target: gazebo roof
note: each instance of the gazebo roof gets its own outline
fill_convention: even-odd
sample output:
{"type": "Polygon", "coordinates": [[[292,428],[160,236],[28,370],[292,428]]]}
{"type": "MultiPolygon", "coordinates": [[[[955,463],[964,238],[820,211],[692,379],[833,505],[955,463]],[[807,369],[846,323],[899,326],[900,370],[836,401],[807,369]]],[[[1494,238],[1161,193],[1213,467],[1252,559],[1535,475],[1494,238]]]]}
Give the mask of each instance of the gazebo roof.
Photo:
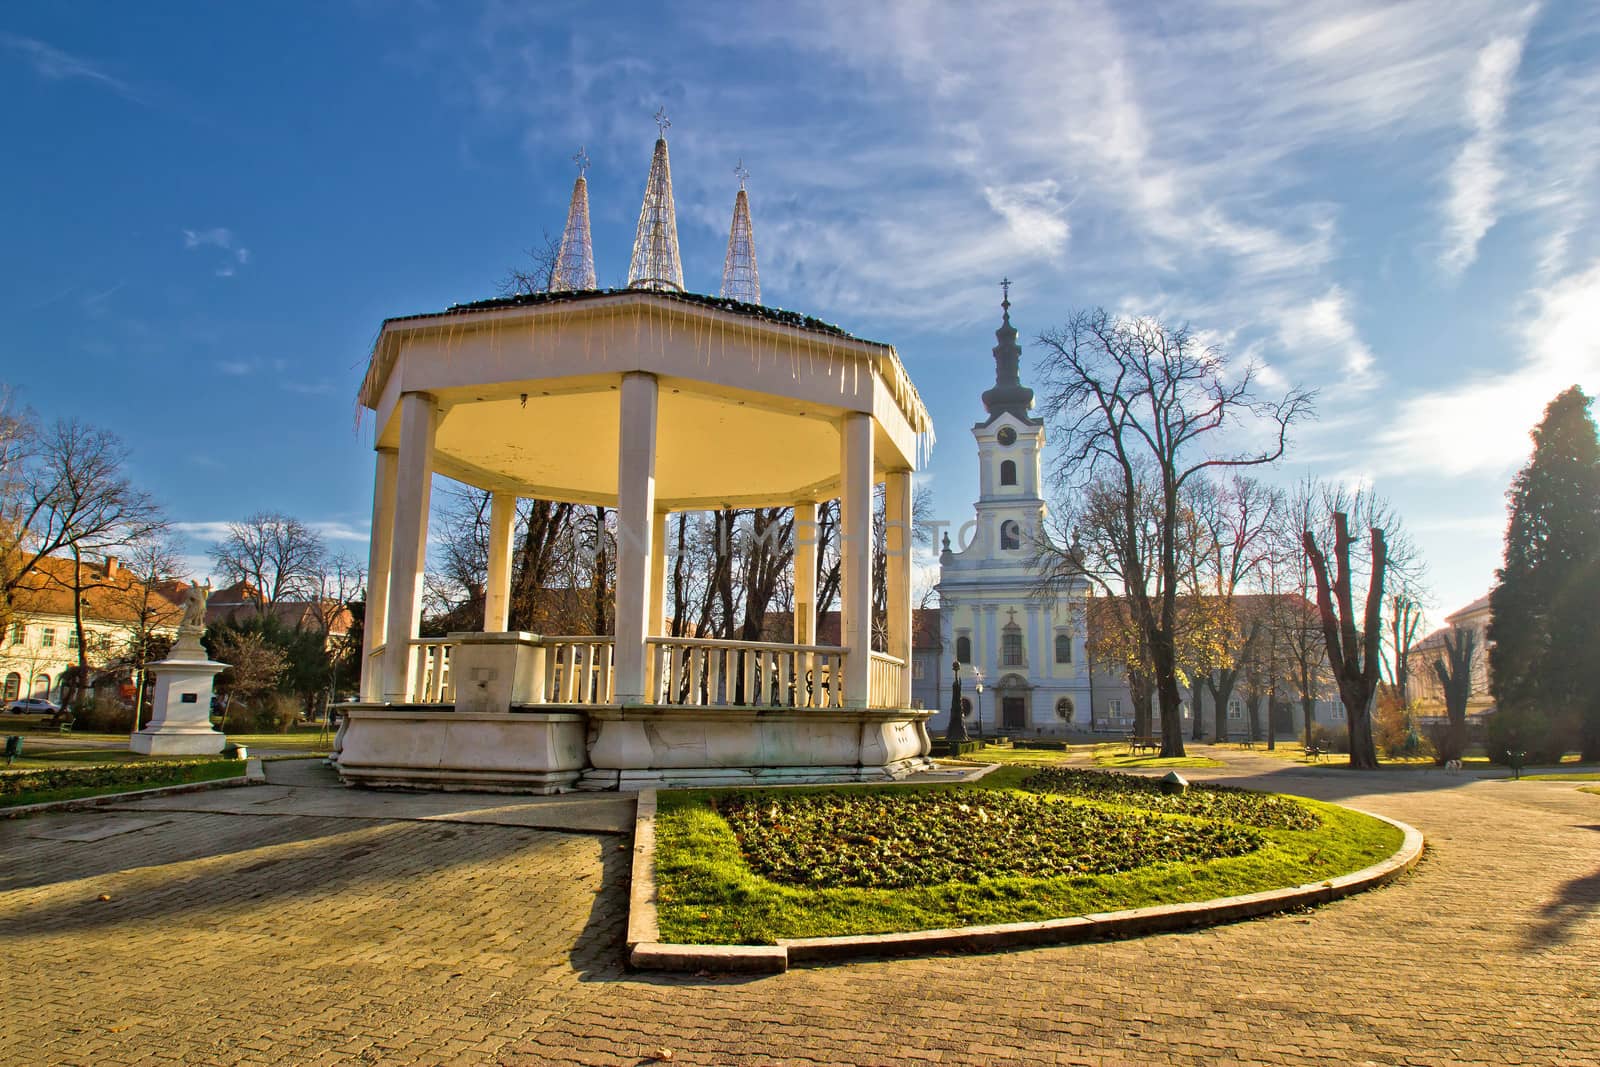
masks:
{"type": "MultiPolygon", "coordinates": [[[[836,325],[802,313],[704,294],[663,290],[648,290],[651,297],[710,308],[777,324],[887,349],[893,346],[852,335],[836,325]]],[[[624,289],[545,291],[494,298],[457,304],[439,312],[428,312],[386,319],[385,324],[496,310],[553,304],[578,303],[609,297],[638,294],[644,290],[624,289]]]]}

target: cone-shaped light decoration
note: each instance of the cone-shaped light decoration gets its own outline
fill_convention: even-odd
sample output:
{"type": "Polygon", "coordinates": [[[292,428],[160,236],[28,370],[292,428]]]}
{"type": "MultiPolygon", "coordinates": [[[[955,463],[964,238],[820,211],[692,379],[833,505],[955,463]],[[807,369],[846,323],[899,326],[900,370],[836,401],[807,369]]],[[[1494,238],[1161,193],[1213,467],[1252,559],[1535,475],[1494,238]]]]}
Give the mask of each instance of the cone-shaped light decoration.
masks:
{"type": "Polygon", "coordinates": [[[675,220],[675,211],[665,130],[669,124],[663,110],[657,113],[656,119],[661,132],[655,144],[652,163],[641,209],[629,272],[628,288],[684,291],[675,220]]]}
{"type": "Polygon", "coordinates": [[[589,161],[581,147],[574,160],[579,165],[579,174],[573,188],[568,215],[550,285],[552,291],[575,290],[591,290],[597,288],[591,238],[586,178],[584,174],[589,161]]]}
{"type": "Polygon", "coordinates": [[[747,194],[744,183],[748,175],[741,162],[734,172],[740,177],[741,185],[736,197],[720,293],[721,297],[753,304],[761,304],[759,275],[747,194]]]}

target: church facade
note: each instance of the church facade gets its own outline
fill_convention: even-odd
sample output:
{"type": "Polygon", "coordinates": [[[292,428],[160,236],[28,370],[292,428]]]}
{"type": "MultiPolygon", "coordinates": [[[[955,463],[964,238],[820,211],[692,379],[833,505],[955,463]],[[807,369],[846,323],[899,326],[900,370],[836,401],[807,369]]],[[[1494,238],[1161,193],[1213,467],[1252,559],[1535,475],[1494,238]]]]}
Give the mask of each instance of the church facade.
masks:
{"type": "Polygon", "coordinates": [[[1048,513],[1041,486],[1046,432],[1044,421],[1032,414],[1033,391],[1020,383],[1020,349],[1007,295],[994,349],[995,385],[981,396],[986,417],[972,428],[979,467],[979,494],[973,517],[957,530],[953,546],[947,533],[940,558],[939,596],[944,692],[949,693],[950,661],[959,662],[970,730],[1048,736],[1089,728],[1095,692],[1085,641],[1087,580],[1076,579],[1047,600],[1038,596],[1032,558],[1048,513]]]}

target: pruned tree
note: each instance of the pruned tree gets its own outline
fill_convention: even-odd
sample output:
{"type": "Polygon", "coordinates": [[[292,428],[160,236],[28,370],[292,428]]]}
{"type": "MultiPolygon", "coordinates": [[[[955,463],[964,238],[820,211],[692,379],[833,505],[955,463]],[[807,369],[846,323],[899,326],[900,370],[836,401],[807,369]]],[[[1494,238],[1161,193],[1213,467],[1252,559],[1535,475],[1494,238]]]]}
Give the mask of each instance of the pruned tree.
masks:
{"type": "Polygon", "coordinates": [[[1409,706],[1411,702],[1410,681],[1411,659],[1415,644],[1421,635],[1423,618],[1422,606],[1414,594],[1405,590],[1390,595],[1388,616],[1389,644],[1388,670],[1390,683],[1400,706],[1409,706]]]}
{"type": "Polygon", "coordinates": [[[1341,511],[1333,513],[1332,571],[1312,529],[1303,530],[1303,543],[1315,577],[1319,617],[1328,657],[1346,714],[1350,741],[1349,766],[1359,769],[1377,769],[1371,715],[1380,675],[1382,635],[1381,617],[1387,556],[1384,531],[1375,525],[1369,528],[1370,560],[1365,608],[1358,620],[1353,605],[1352,539],[1348,515],[1341,511]]]}
{"type": "Polygon", "coordinates": [[[1478,651],[1478,634],[1472,627],[1453,627],[1442,635],[1443,652],[1435,657],[1430,666],[1440,682],[1446,706],[1447,728],[1442,745],[1437,745],[1437,759],[1439,763],[1460,759],[1465,749],[1466,735],[1466,713],[1473,687],[1474,664],[1478,651]]]}
{"type": "Polygon", "coordinates": [[[1221,350],[1205,343],[1186,326],[1171,328],[1149,318],[1119,318],[1099,310],[1075,314],[1066,326],[1040,337],[1046,353],[1041,364],[1046,394],[1042,409],[1058,430],[1065,454],[1055,473],[1058,487],[1083,483],[1102,470],[1122,481],[1125,519],[1118,528],[1129,541],[1117,554],[1134,563],[1121,578],[1150,647],[1162,722],[1162,756],[1184,755],[1177,642],[1179,579],[1180,500],[1186,484],[1209,473],[1274,463],[1284,454],[1291,425],[1311,412],[1312,394],[1296,389],[1270,401],[1257,397],[1254,366],[1233,366],[1221,350]],[[1135,515],[1139,497],[1135,484],[1146,471],[1160,511],[1152,550],[1136,542],[1146,528],[1135,515]],[[1214,443],[1245,423],[1270,427],[1269,446],[1230,453],[1214,443]],[[1152,555],[1155,566],[1147,568],[1143,561],[1152,555]]]}
{"type": "Polygon", "coordinates": [[[326,548],[322,537],[299,519],[279,512],[256,512],[242,521],[228,522],[226,535],[212,548],[213,561],[219,576],[229,584],[242,582],[248,587],[246,594],[255,604],[258,615],[271,612],[278,604],[290,601],[308,601],[316,597],[319,576],[325,563],[326,548]]]}

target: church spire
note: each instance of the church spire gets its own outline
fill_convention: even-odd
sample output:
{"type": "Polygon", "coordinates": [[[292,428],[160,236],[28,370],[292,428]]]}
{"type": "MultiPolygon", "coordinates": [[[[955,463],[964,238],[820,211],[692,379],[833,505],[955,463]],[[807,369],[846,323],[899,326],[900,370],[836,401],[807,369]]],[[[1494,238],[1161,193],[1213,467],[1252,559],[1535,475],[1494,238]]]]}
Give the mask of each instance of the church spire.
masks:
{"type": "Polygon", "coordinates": [[[552,291],[596,289],[597,285],[592,249],[586,179],[585,174],[589,161],[581,145],[579,153],[573,157],[579,172],[573,188],[568,215],[550,285],[552,291]]]}
{"type": "Polygon", "coordinates": [[[665,130],[670,124],[663,107],[655,116],[660,132],[654,147],[653,158],[642,205],[633,249],[628,281],[628,288],[684,291],[675,220],[675,211],[665,130]]]}
{"type": "Polygon", "coordinates": [[[982,399],[991,421],[1000,414],[1008,412],[1024,420],[1031,420],[1029,413],[1033,400],[1033,391],[1021,385],[1019,374],[1021,350],[1016,341],[1018,333],[1009,320],[1009,288],[1012,283],[1007,278],[1000,283],[1003,290],[1002,310],[1003,316],[1002,324],[996,332],[997,344],[993,350],[996,370],[995,386],[982,394],[982,399]]]}
{"type": "Polygon", "coordinates": [[[759,305],[761,301],[759,276],[754,245],[752,225],[745,182],[749,175],[741,160],[734,172],[740,178],[740,187],[736,195],[720,293],[721,297],[759,305]]]}

